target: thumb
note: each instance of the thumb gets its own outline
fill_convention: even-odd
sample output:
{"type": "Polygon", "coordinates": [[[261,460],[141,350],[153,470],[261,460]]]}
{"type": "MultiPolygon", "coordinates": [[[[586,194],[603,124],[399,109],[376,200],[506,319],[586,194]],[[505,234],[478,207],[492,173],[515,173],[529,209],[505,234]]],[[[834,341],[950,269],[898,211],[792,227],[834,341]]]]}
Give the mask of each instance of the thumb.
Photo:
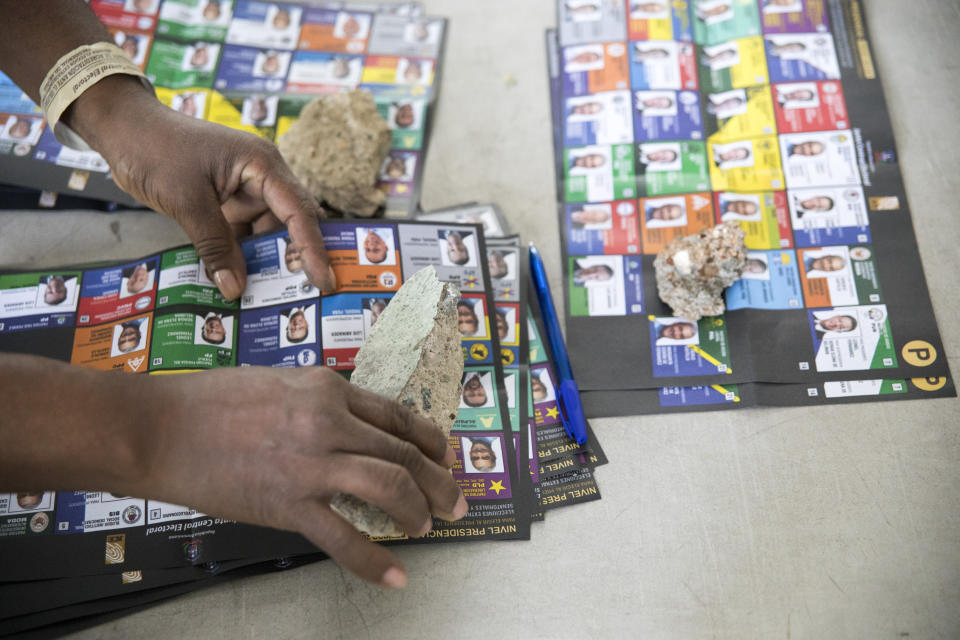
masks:
{"type": "Polygon", "coordinates": [[[227,300],[234,300],[240,297],[245,289],[246,267],[242,252],[230,226],[222,214],[219,203],[212,193],[197,208],[186,214],[175,217],[193,243],[199,255],[220,291],[227,300]]]}

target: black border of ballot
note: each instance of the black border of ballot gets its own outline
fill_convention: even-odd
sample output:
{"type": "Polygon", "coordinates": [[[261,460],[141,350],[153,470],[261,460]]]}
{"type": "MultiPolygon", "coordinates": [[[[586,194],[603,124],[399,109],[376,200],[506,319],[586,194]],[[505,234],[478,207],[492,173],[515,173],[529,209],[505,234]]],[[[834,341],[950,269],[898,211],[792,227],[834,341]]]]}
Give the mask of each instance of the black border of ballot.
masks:
{"type": "MultiPolygon", "coordinates": [[[[516,393],[515,398],[517,421],[515,425],[511,419],[511,431],[517,445],[511,460],[516,468],[518,479],[518,488],[528,499],[531,506],[528,515],[533,511],[534,497],[533,484],[530,472],[528,455],[530,440],[526,416],[529,410],[527,390],[529,371],[529,338],[524,320],[528,299],[529,268],[527,254],[517,234],[500,237],[486,237],[487,250],[503,248],[515,251],[517,258],[517,271],[515,275],[516,288],[516,297],[512,299],[495,297],[494,303],[502,302],[514,305],[517,310],[514,329],[517,337],[516,355],[511,363],[507,363],[507,356],[512,350],[501,347],[501,364],[505,371],[514,371],[517,377],[516,393]]],[[[499,209],[493,206],[495,212],[499,217],[499,209]]],[[[487,265],[489,270],[489,259],[487,265]]]]}
{"type": "Polygon", "coordinates": [[[267,557],[253,557],[244,559],[230,560],[194,566],[178,567],[136,572],[114,573],[0,584],[0,621],[58,609],[72,605],[100,600],[174,584],[201,580],[242,567],[268,561],[267,557]]]}
{"type": "Polygon", "coordinates": [[[245,577],[274,573],[320,561],[326,558],[322,553],[287,558],[273,559],[255,558],[224,562],[215,567],[205,569],[197,568],[190,572],[182,568],[160,570],[142,575],[142,581],[123,585],[120,574],[112,574],[105,577],[115,580],[121,588],[119,593],[90,600],[83,600],[52,609],[0,620],[0,637],[9,633],[28,638],[51,638],[74,632],[143,610],[163,600],[245,577]]]}
{"type": "MultiPolygon", "coordinates": [[[[642,315],[611,317],[572,316],[567,288],[570,279],[565,219],[559,52],[555,31],[547,31],[547,47],[557,175],[558,216],[561,228],[567,335],[574,371],[581,389],[586,393],[633,389],[650,390],[671,386],[747,384],[752,382],[796,384],[811,387],[823,382],[874,379],[948,378],[949,368],[929,296],[897,158],[897,154],[881,82],[876,75],[860,0],[828,0],[827,8],[841,63],[841,78],[865,198],[897,198],[898,210],[870,210],[871,250],[876,257],[878,277],[883,287],[883,301],[892,335],[891,344],[897,363],[882,369],[817,371],[807,308],[777,311],[753,309],[728,312],[720,318],[725,326],[729,362],[724,371],[706,375],[653,376],[653,357],[648,318],[673,315],[670,309],[658,299],[652,255],[630,256],[640,260],[644,306],[642,315]],[[910,358],[918,364],[911,364],[903,354],[919,343],[933,358],[910,358]]],[[[763,396],[783,402],[794,394],[766,392],[763,396]]],[[[633,402],[620,405],[624,408],[650,406],[652,402],[633,402]]]]}
{"type": "MultiPolygon", "coordinates": [[[[233,558],[297,555],[316,552],[316,548],[298,534],[220,520],[211,516],[170,521],[188,523],[185,529],[151,525],[156,531],[146,536],[147,525],[55,535],[51,527],[42,534],[0,538],[0,547],[5,559],[0,576],[0,585],[17,581],[112,573],[132,568],[146,570],[217,562],[233,558]],[[107,541],[114,536],[120,536],[124,549],[121,563],[106,564],[107,541]]],[[[502,362],[494,356],[491,363],[495,375],[501,428],[490,431],[503,439],[504,471],[510,479],[511,498],[467,500],[472,510],[464,520],[451,523],[436,518],[433,531],[425,538],[384,541],[387,545],[485,539],[528,539],[532,499],[527,474],[519,475],[506,401],[502,362]],[[512,519],[506,527],[473,527],[470,522],[479,518],[475,504],[491,512],[497,511],[499,520],[512,519]]],[[[487,309],[494,309],[494,293],[486,259],[487,248],[481,225],[382,219],[375,224],[394,229],[398,243],[403,228],[419,227],[433,231],[440,229],[460,229],[475,236],[484,301],[487,309]]],[[[73,325],[10,333],[5,336],[19,336],[21,340],[6,340],[0,344],[4,350],[31,353],[48,353],[52,350],[70,352],[73,325]],[[38,334],[44,338],[23,339],[26,334],[38,334]]],[[[242,243],[283,236],[285,232],[274,231],[245,238],[242,243]]],[[[404,280],[420,269],[405,273],[402,246],[398,245],[401,255],[397,265],[404,280]]],[[[364,226],[370,222],[359,221],[325,221],[320,224],[364,226]]],[[[493,354],[500,354],[499,338],[494,330],[490,335],[493,354]]],[[[37,273],[38,269],[0,270],[0,274],[37,273]]],[[[344,286],[332,295],[365,291],[359,288],[344,286]]],[[[98,268],[127,262],[98,263],[98,268]]],[[[106,326],[117,321],[109,321],[94,327],[106,326]]],[[[152,252],[151,258],[165,252],[152,252]]],[[[185,306],[168,307],[177,311],[185,306]]],[[[326,298],[317,296],[320,305],[326,298]]],[[[192,309],[204,306],[188,305],[192,309]]],[[[50,511],[51,521],[56,519],[50,511]]]]}
{"type": "MultiPolygon", "coordinates": [[[[753,407],[806,407],[867,402],[883,402],[957,397],[957,392],[951,376],[900,380],[877,378],[861,380],[833,381],[818,384],[796,383],[788,384],[766,383],[746,383],[738,385],[738,402],[719,402],[712,404],[677,406],[663,405],[660,400],[661,389],[647,389],[592,391],[582,392],[581,397],[585,412],[592,417],[609,417],[642,414],[732,410],[753,407]],[[828,394],[825,384],[838,385],[849,385],[882,382],[886,388],[897,384],[901,390],[894,392],[881,392],[832,396],[828,394]]],[[[693,387],[671,389],[675,392],[691,392],[693,387]]]]}

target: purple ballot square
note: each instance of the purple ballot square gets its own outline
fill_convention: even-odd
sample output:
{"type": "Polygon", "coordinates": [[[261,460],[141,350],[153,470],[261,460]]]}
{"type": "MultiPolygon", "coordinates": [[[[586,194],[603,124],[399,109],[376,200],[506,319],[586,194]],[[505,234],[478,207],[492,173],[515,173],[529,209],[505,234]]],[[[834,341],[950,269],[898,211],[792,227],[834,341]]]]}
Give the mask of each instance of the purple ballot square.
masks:
{"type": "Polygon", "coordinates": [[[233,45],[226,45],[223,50],[217,78],[214,83],[215,89],[223,91],[283,92],[292,54],[288,51],[265,49],[233,45]]]}
{"type": "Polygon", "coordinates": [[[299,304],[243,311],[240,316],[238,339],[238,365],[245,366],[297,367],[318,365],[320,361],[318,310],[320,301],[307,301],[299,304]]]}
{"type": "Polygon", "coordinates": [[[695,91],[639,90],[633,92],[634,137],[636,142],[684,140],[701,140],[704,136],[699,94],[695,91]]]}

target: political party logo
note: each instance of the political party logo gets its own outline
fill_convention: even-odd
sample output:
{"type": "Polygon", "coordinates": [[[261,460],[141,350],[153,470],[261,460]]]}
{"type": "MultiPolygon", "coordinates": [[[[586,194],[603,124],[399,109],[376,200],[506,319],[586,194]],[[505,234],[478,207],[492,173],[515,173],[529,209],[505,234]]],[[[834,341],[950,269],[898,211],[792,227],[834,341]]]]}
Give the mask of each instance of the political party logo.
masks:
{"type": "Polygon", "coordinates": [[[481,343],[476,343],[470,347],[469,352],[472,359],[479,360],[484,360],[489,355],[489,351],[485,345],[481,343]]]}
{"type": "Polygon", "coordinates": [[[142,510],[137,505],[131,505],[123,510],[122,515],[123,520],[126,524],[130,525],[134,524],[140,520],[142,515],[142,510]]]}
{"type": "Polygon", "coordinates": [[[396,285],[397,281],[397,276],[393,272],[388,271],[381,273],[379,279],[380,283],[383,288],[392,288],[396,285]]]}
{"type": "Polygon", "coordinates": [[[35,514],[31,517],[29,525],[30,529],[33,533],[40,533],[47,529],[50,522],[50,517],[45,513],[41,512],[35,514]]]}
{"type": "Polygon", "coordinates": [[[201,551],[201,539],[193,539],[183,544],[182,547],[183,553],[186,560],[192,562],[196,561],[200,557],[201,551]]]}
{"type": "Polygon", "coordinates": [[[307,349],[305,349],[298,352],[296,359],[299,366],[313,366],[316,362],[317,357],[314,351],[307,349]]]}
{"type": "Polygon", "coordinates": [[[134,358],[127,359],[127,363],[133,371],[138,371],[145,359],[145,356],[141,356],[134,358]]]}
{"type": "Polygon", "coordinates": [[[120,564],[124,562],[125,558],[125,534],[112,534],[106,536],[105,553],[105,564],[120,564]]]}
{"type": "Polygon", "coordinates": [[[143,310],[150,306],[151,300],[149,296],[144,296],[139,298],[138,298],[134,304],[134,307],[138,310],[143,310]]]}

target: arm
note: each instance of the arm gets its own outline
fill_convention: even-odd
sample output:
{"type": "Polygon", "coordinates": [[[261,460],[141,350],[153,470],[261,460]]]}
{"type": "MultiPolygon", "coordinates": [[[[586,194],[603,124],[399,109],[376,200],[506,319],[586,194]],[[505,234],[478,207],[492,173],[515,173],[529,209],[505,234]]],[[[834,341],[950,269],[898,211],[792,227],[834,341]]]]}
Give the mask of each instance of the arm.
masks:
{"type": "MultiPolygon", "coordinates": [[[[331,291],[336,285],[316,220],[324,215],[316,201],[295,178],[273,144],[259,138],[177,113],[163,105],[134,77],[118,75],[105,78],[83,93],[64,114],[63,120],[109,163],[115,182],[141,202],[175,219],[186,231],[222,293],[229,299],[239,298],[245,286],[245,263],[235,236],[287,227],[293,243],[301,250],[306,276],[323,291],[331,291]]],[[[79,46],[112,39],[85,3],[79,0],[46,0],[39,2],[0,0],[0,67],[39,104],[39,88],[47,72],[60,57],[79,46]]]]}
{"type": "Polygon", "coordinates": [[[393,587],[405,584],[405,572],[395,555],[367,540],[327,505],[338,492],[348,492],[380,507],[395,518],[409,536],[420,536],[430,530],[430,514],[456,520],[467,513],[466,501],[448,471],[456,456],[437,428],[398,405],[353,386],[329,369],[221,369],[203,373],[156,377],[95,372],[32,356],[4,355],[0,359],[0,387],[3,391],[4,416],[0,425],[0,487],[8,491],[97,489],[188,505],[220,517],[300,532],[348,569],[370,581],[393,587]]]}

